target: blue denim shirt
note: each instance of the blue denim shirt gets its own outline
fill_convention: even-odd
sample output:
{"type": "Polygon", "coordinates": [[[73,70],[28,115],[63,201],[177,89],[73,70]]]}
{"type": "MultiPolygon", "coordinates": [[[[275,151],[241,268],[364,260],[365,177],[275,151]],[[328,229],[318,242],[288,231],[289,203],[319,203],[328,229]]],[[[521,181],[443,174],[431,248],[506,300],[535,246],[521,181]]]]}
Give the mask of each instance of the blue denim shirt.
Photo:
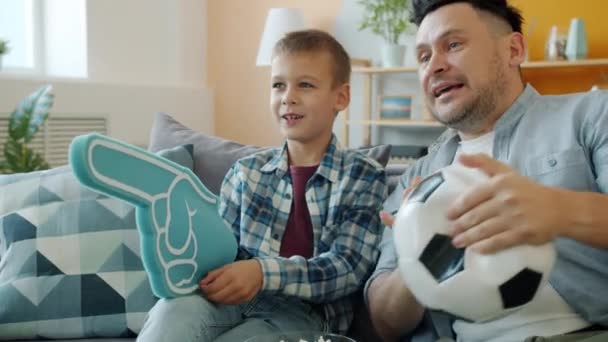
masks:
{"type": "MultiPolygon", "coordinates": [[[[542,96],[532,87],[528,85],[520,96],[495,125],[495,137],[492,157],[515,168],[522,174],[541,184],[573,190],[606,193],[608,189],[608,92],[596,91],[578,94],[542,96]]],[[[557,238],[555,242],[558,253],[558,258],[550,279],[551,284],[573,309],[588,321],[608,326],[608,250],[597,248],[566,238],[557,238]]],[[[399,185],[385,203],[385,210],[396,211],[401,203],[403,191],[415,176],[425,176],[452,163],[458,147],[459,137],[455,131],[449,130],[429,149],[430,153],[410,167],[402,177],[399,185]]],[[[366,286],[366,299],[369,283],[381,273],[394,270],[397,266],[397,257],[394,246],[392,230],[385,229],[381,246],[381,255],[376,269],[366,286]]]]}
{"type": "Polygon", "coordinates": [[[288,169],[288,157],[286,144],[282,149],[271,149],[237,161],[225,177],[221,192],[219,212],[224,219],[233,229],[239,243],[239,259],[254,257],[260,261],[263,273],[263,284],[262,293],[295,297],[314,304],[321,304],[327,321],[326,329],[343,333],[347,330],[353,317],[353,309],[349,295],[360,289],[373,270],[379,254],[378,244],[381,238],[382,228],[378,213],[386,196],[387,188],[385,170],[374,160],[356,151],[339,149],[334,135],[318,168],[306,185],[306,200],[312,221],[314,246],[312,258],[307,259],[301,256],[279,257],[280,246],[290,213],[293,194],[292,182],[288,169]]]}

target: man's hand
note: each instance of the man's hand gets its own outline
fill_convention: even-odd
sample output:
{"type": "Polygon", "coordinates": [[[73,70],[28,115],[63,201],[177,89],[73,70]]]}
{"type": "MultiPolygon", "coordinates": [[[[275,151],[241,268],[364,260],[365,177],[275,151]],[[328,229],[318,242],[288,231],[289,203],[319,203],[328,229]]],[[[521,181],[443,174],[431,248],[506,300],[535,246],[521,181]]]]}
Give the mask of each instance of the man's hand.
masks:
{"type": "Polygon", "coordinates": [[[263,277],[260,263],[254,259],[237,261],[212,271],[199,283],[201,289],[207,298],[213,302],[223,304],[239,304],[247,302],[253,299],[258,293],[262,287],[263,283],[263,277]]]}
{"type": "Polygon", "coordinates": [[[489,181],[472,188],[461,195],[448,210],[447,215],[453,223],[449,230],[455,246],[460,248],[469,246],[478,253],[490,254],[514,246],[524,244],[537,245],[552,241],[565,221],[560,214],[565,212],[564,198],[562,190],[541,185],[517,173],[514,169],[483,154],[461,155],[459,161],[465,166],[480,169],[490,177],[489,181]]]}

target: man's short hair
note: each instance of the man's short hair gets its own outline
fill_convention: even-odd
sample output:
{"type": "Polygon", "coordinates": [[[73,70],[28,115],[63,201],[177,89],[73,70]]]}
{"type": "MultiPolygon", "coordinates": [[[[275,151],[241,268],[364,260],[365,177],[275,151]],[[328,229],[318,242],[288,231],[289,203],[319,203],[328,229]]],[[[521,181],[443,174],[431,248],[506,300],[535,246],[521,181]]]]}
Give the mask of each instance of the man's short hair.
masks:
{"type": "Polygon", "coordinates": [[[332,65],[333,79],[333,84],[338,85],[350,82],[351,68],[350,57],[343,47],[333,36],[326,32],[319,30],[311,29],[307,30],[296,31],[288,33],[275,44],[272,54],[273,58],[278,55],[306,52],[321,52],[325,51],[329,53],[333,61],[332,65]]]}
{"type": "Polygon", "coordinates": [[[428,14],[444,6],[456,3],[467,3],[477,9],[491,14],[503,20],[510,25],[511,29],[515,32],[522,33],[522,27],[523,19],[520,11],[516,8],[509,5],[506,0],[412,0],[410,15],[410,21],[418,26],[428,14]]]}

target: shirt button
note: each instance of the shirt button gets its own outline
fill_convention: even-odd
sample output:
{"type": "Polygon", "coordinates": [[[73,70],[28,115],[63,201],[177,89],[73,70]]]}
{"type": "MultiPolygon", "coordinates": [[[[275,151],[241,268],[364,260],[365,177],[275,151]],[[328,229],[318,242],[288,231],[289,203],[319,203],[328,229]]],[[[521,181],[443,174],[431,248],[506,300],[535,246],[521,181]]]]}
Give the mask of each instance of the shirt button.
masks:
{"type": "Polygon", "coordinates": [[[275,233],[274,235],[273,233],[273,238],[276,240],[280,239],[279,238],[279,234],[275,233]]]}
{"type": "Polygon", "coordinates": [[[554,159],[550,159],[548,162],[549,166],[553,167],[557,165],[557,161],[554,159]]]}

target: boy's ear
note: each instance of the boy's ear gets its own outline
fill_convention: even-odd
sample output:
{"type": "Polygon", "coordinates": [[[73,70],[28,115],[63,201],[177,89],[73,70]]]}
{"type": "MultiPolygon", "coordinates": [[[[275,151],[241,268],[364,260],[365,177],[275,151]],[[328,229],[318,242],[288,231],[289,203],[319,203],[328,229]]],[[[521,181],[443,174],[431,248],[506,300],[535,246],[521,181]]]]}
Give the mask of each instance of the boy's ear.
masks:
{"type": "Polygon", "coordinates": [[[350,85],[349,83],[345,83],[340,85],[339,84],[337,91],[337,99],[335,107],[336,107],[336,112],[338,112],[342,111],[347,108],[350,102],[350,85]]]}

